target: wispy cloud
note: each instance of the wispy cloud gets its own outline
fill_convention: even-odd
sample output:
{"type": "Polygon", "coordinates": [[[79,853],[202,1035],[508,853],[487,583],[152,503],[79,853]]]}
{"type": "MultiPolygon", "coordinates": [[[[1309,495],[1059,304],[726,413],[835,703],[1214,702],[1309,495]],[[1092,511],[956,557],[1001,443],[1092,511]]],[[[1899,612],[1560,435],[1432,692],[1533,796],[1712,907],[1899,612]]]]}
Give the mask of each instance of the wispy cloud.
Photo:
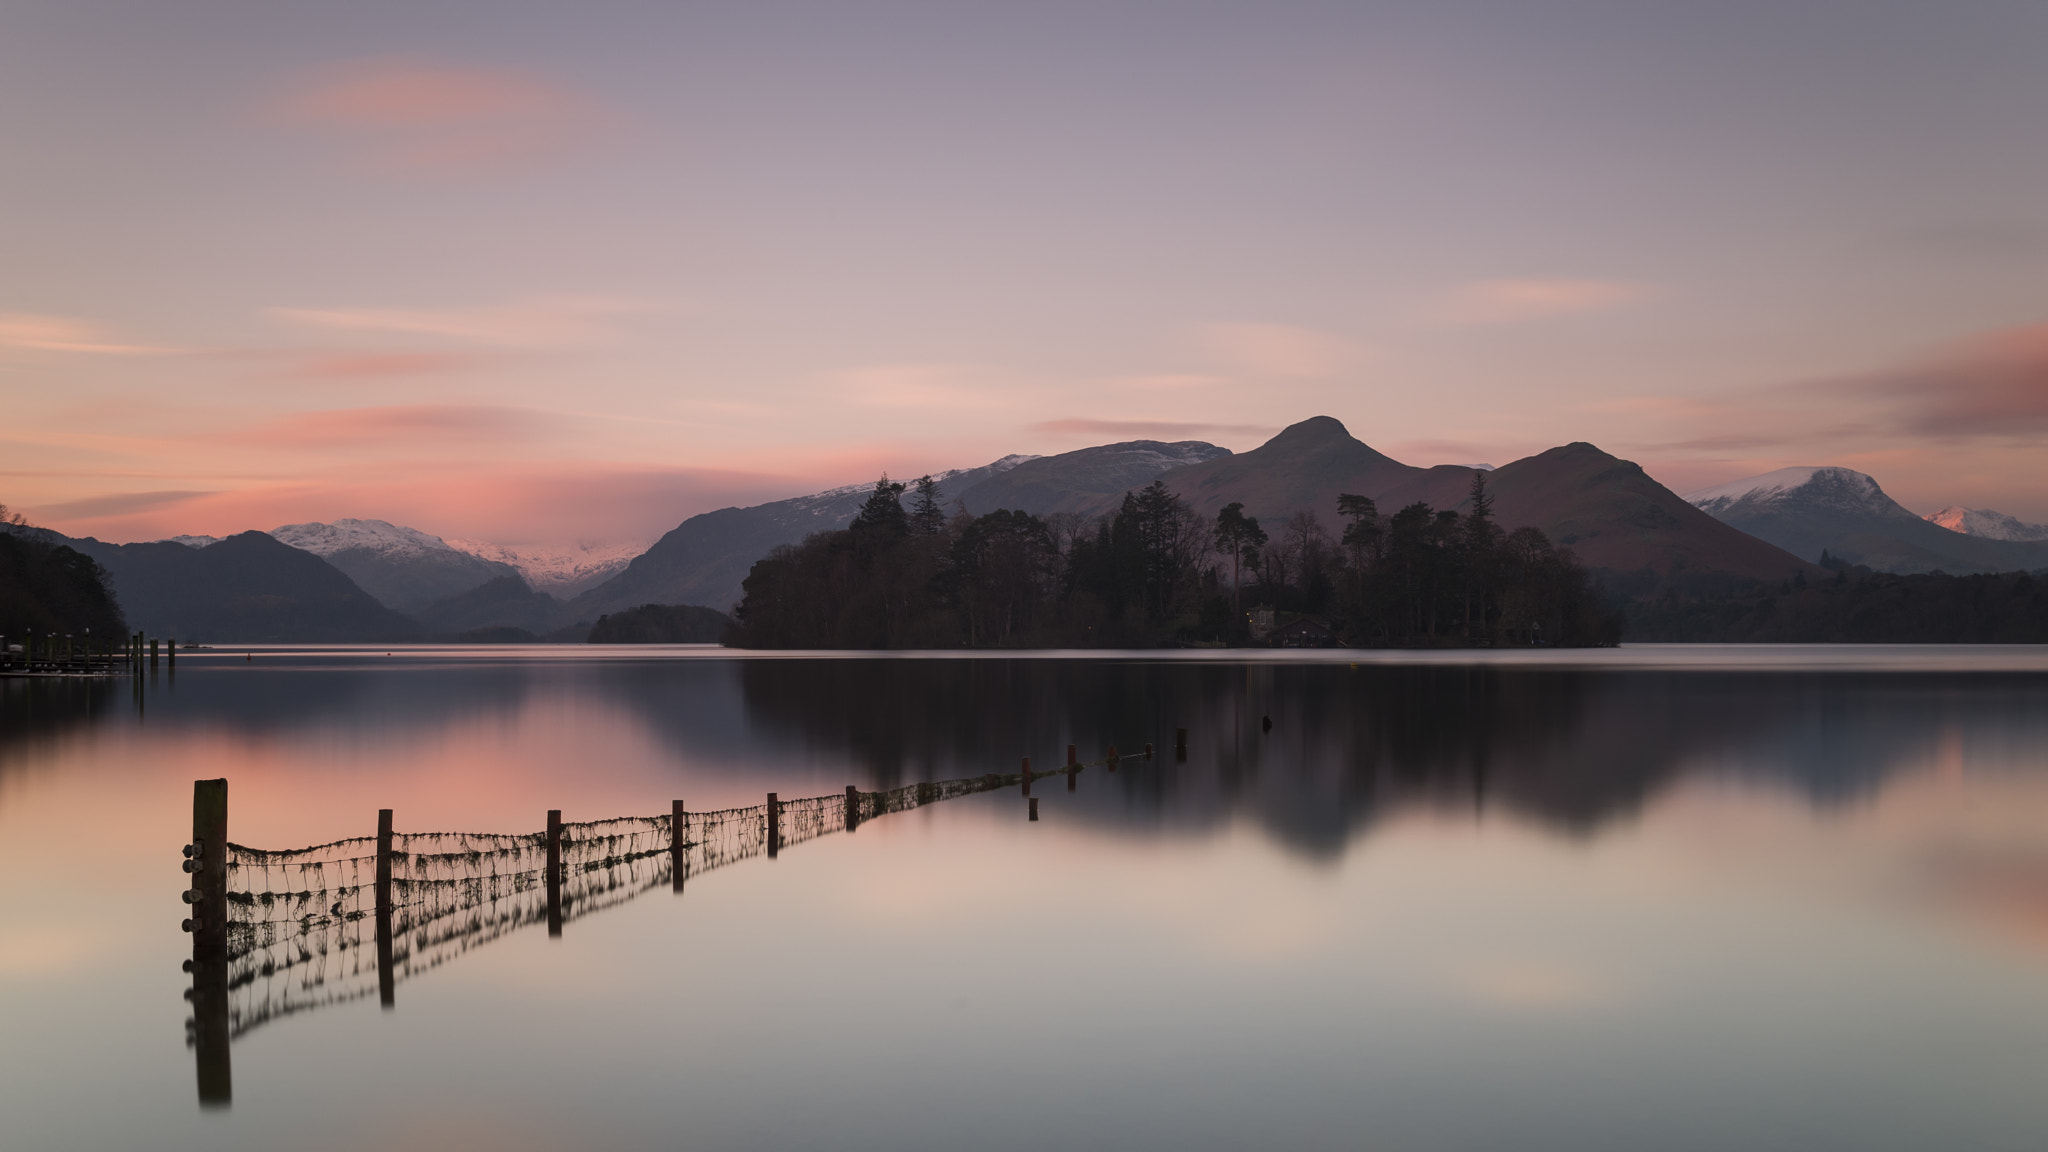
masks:
{"type": "Polygon", "coordinates": [[[412,352],[408,353],[382,353],[316,355],[305,358],[290,370],[289,375],[315,379],[349,380],[376,379],[441,374],[475,369],[492,362],[494,358],[488,355],[446,352],[412,352]]]}
{"type": "Polygon", "coordinates": [[[988,411],[1014,407],[1036,386],[1021,375],[987,365],[950,363],[901,363],[871,365],[832,374],[830,387],[842,397],[862,405],[887,408],[914,408],[937,412],[988,411]]]}
{"type": "Polygon", "coordinates": [[[329,67],[309,76],[271,108],[278,123],[322,131],[347,140],[370,167],[404,174],[442,176],[496,172],[528,167],[560,157],[597,136],[612,119],[594,100],[554,81],[510,69],[458,64],[417,57],[397,56],[351,61],[329,67]]]}
{"type": "Polygon", "coordinates": [[[2032,437],[2048,434],[2048,324],[1988,334],[1968,341],[1921,364],[1823,384],[1822,391],[1868,397],[1894,404],[1891,418],[1900,432],[1943,438],[2032,437]]]}
{"type": "Polygon", "coordinates": [[[1144,438],[1184,438],[1202,435],[1249,435],[1268,436],[1279,430],[1277,426],[1223,423],[1065,418],[1039,422],[1028,426],[1030,431],[1049,434],[1090,434],[1144,438]]]}
{"type": "Polygon", "coordinates": [[[424,441],[439,444],[455,442],[502,442],[540,438],[555,425],[545,414],[533,410],[507,406],[451,404],[371,407],[299,413],[226,434],[222,439],[251,446],[299,448],[369,445],[424,441]]]}
{"type": "Polygon", "coordinates": [[[562,346],[599,339],[615,331],[615,322],[625,317],[670,314],[682,307],[677,301],[626,297],[587,297],[565,296],[535,298],[485,306],[445,309],[279,307],[267,310],[272,317],[297,325],[331,330],[435,337],[493,346],[523,348],[562,346]]]}
{"type": "Polygon", "coordinates": [[[79,499],[41,506],[34,510],[40,514],[60,518],[83,519],[126,514],[169,507],[216,494],[210,491],[173,490],[120,493],[79,499]]]}
{"type": "Polygon", "coordinates": [[[1607,312],[1637,304],[1649,294],[1645,286],[1619,281],[1595,279],[1502,279],[1475,282],[1457,287],[1426,308],[1427,317],[1437,322],[1454,325],[1494,325],[1607,312]]]}
{"type": "Polygon", "coordinates": [[[0,348],[26,351],[121,356],[143,356],[179,354],[189,350],[180,348],[135,344],[117,340],[105,334],[99,326],[89,321],[74,317],[28,313],[0,313],[0,348]]]}

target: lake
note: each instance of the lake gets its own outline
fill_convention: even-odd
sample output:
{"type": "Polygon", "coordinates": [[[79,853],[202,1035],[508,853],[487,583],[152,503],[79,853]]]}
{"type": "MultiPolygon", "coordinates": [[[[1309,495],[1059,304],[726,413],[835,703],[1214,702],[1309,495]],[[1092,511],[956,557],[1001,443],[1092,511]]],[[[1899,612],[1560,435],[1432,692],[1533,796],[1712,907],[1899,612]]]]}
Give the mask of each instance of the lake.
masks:
{"type": "Polygon", "coordinates": [[[189,653],[137,682],[0,681],[0,858],[10,899],[0,926],[0,1106],[8,1149],[1275,1148],[1480,1149],[2041,1149],[2048,1130],[2048,649],[1636,647],[1590,653],[1094,653],[843,658],[685,648],[258,648],[189,653]],[[192,831],[194,780],[226,778],[231,842],[277,850],[374,835],[384,807],[398,832],[516,833],[529,856],[552,808],[568,823],[647,816],[660,850],[630,860],[574,832],[577,872],[553,934],[537,889],[408,930],[383,988],[369,918],[287,919],[276,968],[236,983],[218,1037],[196,1016],[180,859],[192,831]],[[762,805],[767,792],[803,807],[773,854],[756,844],[673,868],[665,819],[762,805]],[[903,801],[866,800],[851,833],[837,823],[846,788],[903,801]],[[1069,743],[1088,767],[1060,775],[1069,743]]]}

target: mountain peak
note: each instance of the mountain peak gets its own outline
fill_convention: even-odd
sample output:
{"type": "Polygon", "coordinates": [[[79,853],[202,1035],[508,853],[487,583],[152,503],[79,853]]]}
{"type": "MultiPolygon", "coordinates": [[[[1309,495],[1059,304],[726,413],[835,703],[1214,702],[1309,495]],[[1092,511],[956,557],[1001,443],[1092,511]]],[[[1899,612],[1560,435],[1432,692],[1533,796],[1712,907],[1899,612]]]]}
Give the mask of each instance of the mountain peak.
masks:
{"type": "Polygon", "coordinates": [[[1686,493],[1684,500],[1715,515],[1741,504],[1761,506],[1793,500],[1884,512],[1897,507],[1870,475],[1840,466],[1790,467],[1686,493]]]}
{"type": "Polygon", "coordinates": [[[270,535],[292,546],[324,557],[348,550],[361,550],[381,554],[404,556],[432,552],[456,552],[440,537],[381,520],[345,518],[329,523],[313,522],[285,525],[272,530],[270,535]]]}
{"type": "Polygon", "coordinates": [[[1928,522],[1965,535],[2012,541],[2035,541],[2048,540],[2048,525],[2029,523],[1999,512],[1952,505],[1924,517],[1928,522]]]}

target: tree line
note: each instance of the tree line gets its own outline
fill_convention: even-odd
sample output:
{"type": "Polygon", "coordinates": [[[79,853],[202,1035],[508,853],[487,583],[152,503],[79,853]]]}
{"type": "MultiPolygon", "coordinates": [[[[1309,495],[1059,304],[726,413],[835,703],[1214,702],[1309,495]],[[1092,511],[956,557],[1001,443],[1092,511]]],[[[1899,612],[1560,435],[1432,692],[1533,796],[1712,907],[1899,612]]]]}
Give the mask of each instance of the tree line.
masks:
{"type": "Polygon", "coordinates": [[[1822,553],[1821,566],[1833,574],[1811,580],[1801,573],[1775,586],[1734,594],[1686,597],[1673,593],[1630,606],[1629,619],[1631,639],[1655,642],[1792,643],[2048,643],[2048,582],[2024,572],[1961,576],[1938,573],[1903,575],[1876,572],[1862,565],[1851,565],[1822,553]]]}
{"type": "Polygon", "coordinates": [[[1316,620],[1336,642],[1369,646],[1604,645],[1618,641],[1619,617],[1602,604],[1585,569],[1536,528],[1501,529],[1480,475],[1464,512],[1413,504],[1384,517],[1368,497],[1344,494],[1333,509],[1341,525],[1334,535],[1313,510],[1303,510],[1270,533],[1238,503],[1204,518],[1160,481],[1126,494],[1116,511],[1095,519],[998,510],[978,517],[945,509],[941,487],[928,475],[909,485],[882,477],[849,526],[778,548],[752,566],[729,643],[758,648],[1134,647],[1250,643],[1257,609],[1271,609],[1277,624],[1299,616],[1316,620]]]}

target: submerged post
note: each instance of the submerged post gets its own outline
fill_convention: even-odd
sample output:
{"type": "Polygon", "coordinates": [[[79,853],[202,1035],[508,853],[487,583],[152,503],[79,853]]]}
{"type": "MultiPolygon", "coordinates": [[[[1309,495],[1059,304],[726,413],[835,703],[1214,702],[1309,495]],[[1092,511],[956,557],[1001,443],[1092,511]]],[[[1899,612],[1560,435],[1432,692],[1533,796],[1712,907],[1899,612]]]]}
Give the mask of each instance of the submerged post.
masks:
{"type": "Polygon", "coordinates": [[[846,803],[844,819],[844,827],[846,832],[851,833],[856,830],[859,820],[859,795],[855,785],[849,784],[846,788],[846,803]]]}
{"type": "Polygon", "coordinates": [[[767,793],[766,809],[767,854],[772,859],[778,855],[780,844],[780,822],[779,803],[777,793],[767,793]]]}
{"type": "Polygon", "coordinates": [[[560,937],[562,930],[560,846],[561,830],[560,810],[549,810],[547,816],[545,876],[548,906],[548,929],[550,937],[560,937]]]}
{"type": "Polygon", "coordinates": [[[1038,799],[1034,797],[1029,799],[1028,804],[1028,819],[1031,821],[1039,821],[1038,799]]]}
{"type": "Polygon", "coordinates": [[[686,814],[683,800],[672,800],[671,842],[672,891],[679,894],[684,891],[685,877],[686,814]]]}
{"type": "Polygon", "coordinates": [[[194,1041],[197,1069],[197,1093],[202,1107],[226,1107],[232,1099],[227,979],[226,906],[227,783],[225,779],[194,781],[192,839],[187,867],[194,879],[189,897],[194,915],[188,922],[193,938],[193,971],[194,1041]]]}
{"type": "Polygon", "coordinates": [[[375,922],[380,1004],[386,1011],[395,1007],[395,975],[393,971],[391,875],[392,871],[392,809],[379,809],[375,874],[375,922]]]}
{"type": "Polygon", "coordinates": [[[157,668],[159,661],[159,642],[157,638],[151,637],[148,642],[150,668],[153,672],[157,668]]]}

